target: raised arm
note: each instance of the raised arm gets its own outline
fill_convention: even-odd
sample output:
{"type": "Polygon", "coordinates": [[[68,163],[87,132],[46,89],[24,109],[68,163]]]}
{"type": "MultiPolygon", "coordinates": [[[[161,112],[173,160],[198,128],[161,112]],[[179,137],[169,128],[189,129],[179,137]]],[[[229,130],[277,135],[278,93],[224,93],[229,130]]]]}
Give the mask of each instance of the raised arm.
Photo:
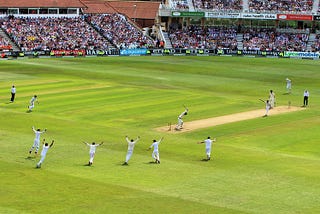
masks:
{"type": "Polygon", "coordinates": [[[54,142],[54,141],[53,139],[49,147],[51,148],[53,146],[54,142]]]}
{"type": "Polygon", "coordinates": [[[139,135],[135,141],[134,140],[135,143],[139,141],[140,137],[139,135]]]}
{"type": "Polygon", "coordinates": [[[129,144],[130,141],[128,137],[129,136],[126,136],[126,140],[129,144]]]}
{"type": "Polygon", "coordinates": [[[161,140],[160,138],[159,143],[161,143],[164,137],[161,137],[161,140]]]}
{"type": "Polygon", "coordinates": [[[47,131],[46,127],[44,130],[45,131],[43,131],[39,133],[43,133],[47,131]]]}

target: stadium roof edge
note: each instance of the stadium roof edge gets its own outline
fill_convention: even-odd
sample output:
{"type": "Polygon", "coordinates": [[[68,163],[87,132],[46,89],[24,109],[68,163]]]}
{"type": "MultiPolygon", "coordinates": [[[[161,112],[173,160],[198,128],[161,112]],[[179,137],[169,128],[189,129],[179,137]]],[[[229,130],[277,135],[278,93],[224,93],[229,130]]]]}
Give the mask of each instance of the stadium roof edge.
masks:
{"type": "Polygon", "coordinates": [[[47,1],[39,0],[27,0],[29,1],[21,0],[10,1],[6,0],[0,0],[0,8],[10,8],[29,7],[29,8],[33,7],[37,8],[42,7],[55,7],[66,8],[64,7],[73,8],[85,8],[86,6],[79,0],[45,0],[47,1]]]}

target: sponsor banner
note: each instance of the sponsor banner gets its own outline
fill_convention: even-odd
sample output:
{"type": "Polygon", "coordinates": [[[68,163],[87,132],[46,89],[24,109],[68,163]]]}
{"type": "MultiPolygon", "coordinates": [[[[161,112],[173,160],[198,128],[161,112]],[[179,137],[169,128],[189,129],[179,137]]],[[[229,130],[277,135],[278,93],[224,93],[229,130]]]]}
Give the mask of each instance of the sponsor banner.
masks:
{"type": "Polygon", "coordinates": [[[45,51],[24,51],[24,53],[23,51],[24,55],[29,56],[30,55],[34,56],[35,55],[39,56],[40,55],[45,55],[49,54],[45,51]]]}
{"type": "Polygon", "coordinates": [[[12,48],[12,46],[10,45],[0,45],[0,50],[11,50],[12,48]]]}
{"type": "Polygon", "coordinates": [[[211,55],[216,53],[216,50],[212,49],[182,49],[179,48],[175,49],[149,49],[151,55],[196,55],[211,54],[211,55]]]}
{"type": "Polygon", "coordinates": [[[210,18],[241,18],[241,14],[240,13],[224,12],[206,12],[206,13],[205,17],[210,18]]]}
{"type": "Polygon", "coordinates": [[[93,56],[98,56],[119,55],[120,53],[118,49],[110,49],[106,50],[86,50],[86,55],[93,56]]]}
{"type": "Polygon", "coordinates": [[[147,50],[149,49],[124,49],[120,50],[120,56],[124,55],[126,56],[141,55],[145,55],[147,54],[147,50]]]}
{"type": "Polygon", "coordinates": [[[84,56],[86,52],[85,50],[51,50],[50,55],[57,56],[80,56],[78,55],[84,56]]]}
{"type": "Polygon", "coordinates": [[[172,14],[173,17],[205,17],[205,12],[197,12],[181,11],[173,11],[172,14]]]}
{"type": "Polygon", "coordinates": [[[319,52],[299,52],[285,51],[284,53],[284,57],[297,58],[319,58],[320,55],[319,52]]]}
{"type": "Polygon", "coordinates": [[[313,19],[312,15],[306,15],[290,14],[277,14],[277,19],[280,20],[293,20],[308,21],[312,21],[313,19]]]}
{"type": "Polygon", "coordinates": [[[318,21],[320,21],[320,16],[313,16],[313,20],[318,21]]]}
{"type": "Polygon", "coordinates": [[[264,19],[273,20],[277,19],[277,14],[260,14],[256,13],[258,14],[252,13],[242,13],[241,16],[241,18],[248,19],[264,19]]]}

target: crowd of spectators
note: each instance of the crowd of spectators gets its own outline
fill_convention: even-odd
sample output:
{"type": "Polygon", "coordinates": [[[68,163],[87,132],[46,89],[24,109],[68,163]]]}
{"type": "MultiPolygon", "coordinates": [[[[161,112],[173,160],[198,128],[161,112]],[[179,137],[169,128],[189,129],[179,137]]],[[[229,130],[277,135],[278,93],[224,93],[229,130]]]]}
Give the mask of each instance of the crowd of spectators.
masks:
{"type": "Polygon", "coordinates": [[[229,10],[236,11],[241,11],[243,7],[242,6],[242,0],[193,0],[194,7],[197,9],[207,10],[211,10],[226,11],[226,10],[231,11],[229,10]]]}
{"type": "Polygon", "coordinates": [[[273,51],[285,51],[283,50],[292,51],[307,51],[308,34],[298,33],[297,34],[291,33],[282,33],[278,32],[274,29],[245,29],[243,36],[243,50],[250,50],[273,51]]]}
{"type": "Polygon", "coordinates": [[[234,50],[237,49],[237,44],[236,35],[237,37],[236,29],[232,28],[218,27],[210,27],[192,26],[187,27],[177,28],[172,27],[169,32],[169,37],[174,48],[198,48],[221,49],[226,48],[234,50]]]}
{"type": "Polygon", "coordinates": [[[171,5],[169,5],[173,8],[171,9],[178,9],[182,10],[183,9],[187,9],[185,10],[189,9],[188,1],[186,0],[171,0],[171,5]]]}
{"type": "Polygon", "coordinates": [[[64,17],[60,18],[10,18],[0,19],[0,22],[2,27],[16,44],[20,46],[22,51],[47,50],[66,50],[89,49],[105,49],[107,46],[104,38],[100,35],[88,24],[82,18],[69,18],[64,17]]]}
{"type": "Polygon", "coordinates": [[[317,34],[313,45],[312,44],[311,48],[313,52],[320,51],[320,34],[317,34]]]}
{"type": "Polygon", "coordinates": [[[310,13],[312,10],[313,4],[313,0],[250,0],[248,1],[249,7],[249,11],[252,12],[280,12],[278,11],[289,13],[310,13]]]}
{"type": "Polygon", "coordinates": [[[154,46],[154,41],[148,37],[144,35],[139,29],[127,21],[125,16],[118,14],[96,14],[98,15],[86,16],[86,19],[100,32],[110,41],[116,46],[120,49],[133,48],[138,48],[154,46]]]}
{"type": "Polygon", "coordinates": [[[7,51],[12,49],[12,47],[9,41],[6,39],[0,36],[0,51],[7,51]]]}

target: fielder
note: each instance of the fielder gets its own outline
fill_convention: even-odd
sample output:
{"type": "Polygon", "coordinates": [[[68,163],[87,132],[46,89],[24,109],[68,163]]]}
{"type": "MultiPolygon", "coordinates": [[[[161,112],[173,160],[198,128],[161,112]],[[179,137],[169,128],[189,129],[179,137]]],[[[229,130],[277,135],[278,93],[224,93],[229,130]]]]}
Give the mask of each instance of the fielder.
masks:
{"type": "Polygon", "coordinates": [[[177,125],[175,129],[177,130],[181,130],[183,127],[183,122],[182,118],[186,115],[187,115],[188,111],[188,108],[185,108],[185,112],[184,110],[178,117],[178,121],[177,125]]]}
{"type": "Polygon", "coordinates": [[[287,93],[291,93],[291,80],[288,78],[286,78],[286,85],[287,93]]]}
{"type": "Polygon", "coordinates": [[[32,130],[34,131],[35,135],[34,143],[32,147],[30,148],[29,153],[30,155],[35,147],[36,148],[35,153],[36,154],[37,154],[39,149],[40,143],[40,135],[48,130],[46,129],[43,130],[45,131],[42,131],[39,129],[36,130],[33,125],[32,130]]]}
{"type": "Polygon", "coordinates": [[[127,154],[126,155],[126,159],[124,163],[121,165],[128,165],[128,161],[129,161],[133,153],[134,147],[136,143],[137,143],[140,138],[139,135],[136,140],[131,139],[130,141],[127,135],[126,137],[126,140],[128,144],[127,154]]]}
{"type": "Polygon", "coordinates": [[[36,168],[41,168],[41,165],[43,162],[50,147],[51,149],[52,145],[53,147],[54,141],[53,139],[50,145],[44,141],[46,140],[44,138],[43,140],[43,147],[41,153],[41,158],[39,162],[37,163],[36,168]]]}
{"type": "Polygon", "coordinates": [[[205,143],[205,146],[207,159],[205,159],[203,160],[209,161],[211,158],[211,151],[212,143],[216,141],[216,139],[215,137],[212,141],[210,138],[210,135],[206,140],[199,142],[198,143],[198,144],[202,144],[205,143]]]}
{"type": "Polygon", "coordinates": [[[93,163],[94,156],[96,151],[96,147],[97,147],[103,144],[103,142],[102,142],[99,144],[95,144],[95,142],[91,142],[93,143],[91,145],[86,142],[82,142],[85,144],[90,147],[89,153],[90,157],[89,161],[88,166],[91,166],[93,163]]]}
{"type": "Polygon", "coordinates": [[[270,90],[269,96],[270,106],[272,108],[276,107],[275,106],[276,101],[275,94],[273,91],[274,90],[270,90]]]}
{"type": "Polygon", "coordinates": [[[163,136],[159,141],[153,140],[153,142],[151,146],[149,147],[149,151],[153,146],[152,158],[155,159],[155,163],[161,164],[160,163],[159,149],[159,145],[163,139],[163,136]]]}
{"type": "Polygon", "coordinates": [[[37,95],[35,95],[31,98],[30,103],[30,105],[28,107],[29,112],[31,112],[34,107],[35,102],[37,102],[39,104],[38,100],[37,99],[37,95]]]}
{"type": "Polygon", "coordinates": [[[268,113],[271,108],[271,106],[269,100],[265,100],[267,101],[263,101],[266,105],[265,110],[266,108],[266,111],[264,117],[267,117],[268,115],[268,113]]]}

